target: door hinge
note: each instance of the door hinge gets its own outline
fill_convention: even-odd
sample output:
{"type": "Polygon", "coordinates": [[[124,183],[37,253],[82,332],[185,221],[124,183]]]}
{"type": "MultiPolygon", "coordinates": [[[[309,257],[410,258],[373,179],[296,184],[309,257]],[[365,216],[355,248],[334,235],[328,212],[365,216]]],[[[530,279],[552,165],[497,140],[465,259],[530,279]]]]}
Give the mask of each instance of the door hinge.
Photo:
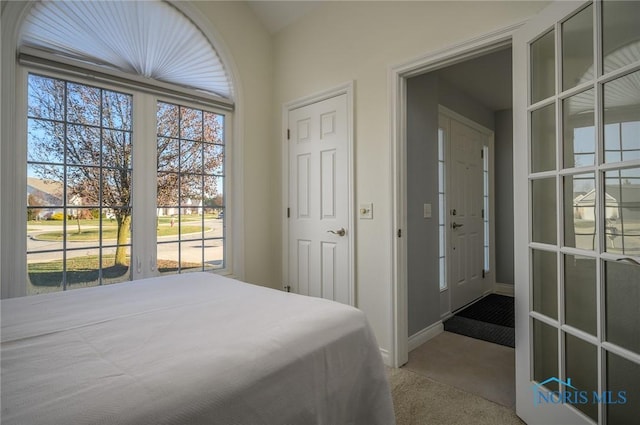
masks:
{"type": "Polygon", "coordinates": [[[400,238],[402,237],[402,234],[401,229],[398,229],[397,233],[397,237],[400,238]]]}
{"type": "Polygon", "coordinates": [[[481,149],[481,157],[483,160],[484,156],[484,149],[481,149]]]}
{"type": "Polygon", "coordinates": [[[482,277],[484,280],[485,276],[485,271],[483,268],[482,273],[482,277]]]}
{"type": "Polygon", "coordinates": [[[290,218],[290,208],[287,208],[287,218],[290,218]]]}
{"type": "Polygon", "coordinates": [[[285,292],[291,292],[291,286],[289,285],[285,285],[284,288],[285,292]]]}
{"type": "Polygon", "coordinates": [[[290,140],[290,129],[287,129],[287,140],[290,140]]]}
{"type": "Polygon", "coordinates": [[[484,218],[484,211],[486,210],[482,209],[481,212],[481,217],[484,218]]]}

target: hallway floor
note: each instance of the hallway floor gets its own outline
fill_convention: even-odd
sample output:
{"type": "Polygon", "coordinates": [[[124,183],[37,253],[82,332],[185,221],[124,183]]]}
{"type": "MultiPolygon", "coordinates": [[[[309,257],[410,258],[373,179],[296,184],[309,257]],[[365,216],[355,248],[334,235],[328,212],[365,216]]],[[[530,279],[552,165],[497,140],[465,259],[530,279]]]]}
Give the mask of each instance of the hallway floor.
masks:
{"type": "Polygon", "coordinates": [[[509,408],[515,410],[515,349],[449,332],[444,332],[409,353],[409,361],[403,368],[434,380],[460,389],[479,396],[509,408]]]}

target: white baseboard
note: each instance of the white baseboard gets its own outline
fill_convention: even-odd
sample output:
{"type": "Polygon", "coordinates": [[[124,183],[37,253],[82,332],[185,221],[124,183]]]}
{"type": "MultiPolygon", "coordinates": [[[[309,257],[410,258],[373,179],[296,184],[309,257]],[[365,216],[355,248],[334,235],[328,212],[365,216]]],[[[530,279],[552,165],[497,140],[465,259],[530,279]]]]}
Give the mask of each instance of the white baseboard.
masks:
{"type": "Polygon", "coordinates": [[[442,321],[437,322],[409,337],[408,342],[408,350],[411,351],[438,335],[444,331],[444,327],[442,321]]]}
{"type": "Polygon", "coordinates": [[[510,284],[500,283],[495,283],[494,288],[494,292],[497,294],[509,296],[513,297],[514,295],[514,285],[510,284]]]}

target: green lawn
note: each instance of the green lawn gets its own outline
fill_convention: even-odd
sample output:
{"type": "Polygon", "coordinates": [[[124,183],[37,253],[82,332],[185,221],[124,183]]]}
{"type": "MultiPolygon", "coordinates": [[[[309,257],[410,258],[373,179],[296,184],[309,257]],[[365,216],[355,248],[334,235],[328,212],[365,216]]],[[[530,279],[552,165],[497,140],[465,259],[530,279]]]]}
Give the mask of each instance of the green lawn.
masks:
{"type": "MultiPolygon", "coordinates": [[[[167,225],[162,225],[158,227],[157,236],[172,236],[177,235],[179,230],[182,234],[199,233],[202,231],[202,226],[196,225],[182,225],[180,228],[177,224],[173,226],[167,225]]],[[[67,231],[67,240],[77,242],[98,241],[100,236],[100,232],[98,228],[81,229],[79,233],[76,229],[67,231]]],[[[63,231],[53,231],[38,234],[36,238],[40,240],[49,241],[63,241],[63,231]]],[[[102,233],[103,240],[116,240],[117,234],[117,226],[103,226],[102,233]]],[[[210,230],[210,228],[204,227],[205,232],[210,230]]]]}
{"type": "MultiPolygon", "coordinates": [[[[88,284],[98,281],[99,256],[85,256],[81,257],[71,258],[67,260],[67,281],[69,285],[80,286],[92,286],[88,284]]],[[[52,262],[32,263],[28,264],[28,273],[32,285],[37,286],[57,287],[61,285],[63,274],[63,265],[62,261],[50,261],[52,262]]],[[[129,265],[113,265],[114,259],[114,255],[105,255],[103,258],[103,264],[109,266],[102,268],[103,279],[113,282],[115,281],[128,280],[129,265]]]]}
{"type": "MultiPolygon", "coordinates": [[[[76,288],[97,285],[99,276],[99,257],[94,255],[72,258],[67,260],[67,267],[66,274],[68,286],[76,288]]],[[[50,292],[61,286],[63,275],[63,261],[51,261],[50,262],[32,263],[28,264],[28,274],[31,285],[36,288],[33,293],[50,292]]],[[[129,265],[113,265],[114,255],[104,255],[102,263],[106,266],[102,270],[103,284],[114,283],[129,280],[129,265]]],[[[162,273],[178,272],[178,262],[170,260],[158,260],[158,271],[162,273]]],[[[181,269],[201,267],[199,263],[191,263],[182,261],[181,269]]],[[[129,262],[129,256],[126,261],[129,262]]]]}

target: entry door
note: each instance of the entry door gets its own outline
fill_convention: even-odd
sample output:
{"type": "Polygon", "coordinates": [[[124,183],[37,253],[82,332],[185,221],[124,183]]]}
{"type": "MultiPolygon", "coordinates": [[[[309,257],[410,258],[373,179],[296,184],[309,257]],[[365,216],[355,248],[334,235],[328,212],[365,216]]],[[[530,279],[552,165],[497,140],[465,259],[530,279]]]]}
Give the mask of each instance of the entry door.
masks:
{"type": "Polygon", "coordinates": [[[350,189],[349,168],[350,138],[348,125],[347,94],[343,94],[291,110],[288,114],[289,186],[288,239],[289,259],[288,274],[290,288],[298,293],[337,301],[347,304],[354,304],[350,269],[352,230],[349,226],[350,222],[349,193],[350,189]]]}
{"type": "Polygon", "coordinates": [[[449,216],[448,227],[449,239],[448,260],[448,283],[451,289],[451,310],[454,311],[479,298],[487,291],[484,279],[484,222],[483,217],[484,199],[483,170],[485,145],[487,136],[475,129],[450,117],[449,121],[450,135],[450,160],[449,181],[447,185],[448,209],[449,216]]]}
{"type": "Polygon", "coordinates": [[[516,333],[516,406],[518,415],[528,424],[637,424],[640,413],[640,27],[640,2],[561,2],[552,4],[521,28],[514,37],[514,165],[516,333]]]}

